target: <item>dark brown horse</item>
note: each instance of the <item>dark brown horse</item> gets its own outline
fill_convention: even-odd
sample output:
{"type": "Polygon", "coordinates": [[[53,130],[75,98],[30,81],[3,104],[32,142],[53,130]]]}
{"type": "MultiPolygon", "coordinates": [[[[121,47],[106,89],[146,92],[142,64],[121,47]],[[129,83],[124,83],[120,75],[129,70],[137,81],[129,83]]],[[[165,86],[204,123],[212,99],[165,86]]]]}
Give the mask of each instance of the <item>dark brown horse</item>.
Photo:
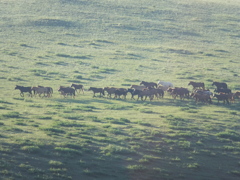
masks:
{"type": "Polygon", "coordinates": [[[80,93],[80,89],[84,95],[84,86],[81,84],[72,84],[71,87],[75,87],[74,88],[77,93],[77,91],[78,89],[80,93]]]}
{"type": "Polygon", "coordinates": [[[200,88],[205,89],[205,86],[203,82],[198,82],[190,81],[188,85],[192,85],[193,87],[193,89],[200,88]]]}
{"type": "Polygon", "coordinates": [[[75,89],[74,89],[70,87],[66,87],[60,86],[61,87],[57,90],[62,94],[60,95],[63,95],[65,99],[66,95],[69,95],[73,97],[74,99],[75,97],[75,89]]]}
{"type": "Polygon", "coordinates": [[[219,89],[215,89],[214,92],[219,93],[223,93],[228,94],[232,93],[231,89],[227,89],[221,88],[219,89]]]}
{"type": "Polygon", "coordinates": [[[218,105],[219,103],[219,101],[223,101],[223,103],[227,102],[227,104],[229,104],[229,100],[228,100],[229,98],[228,94],[221,94],[217,95],[219,94],[214,94],[213,98],[214,97],[216,97],[218,101],[218,105]]]}
{"type": "Polygon", "coordinates": [[[234,93],[234,96],[238,98],[240,97],[240,91],[238,91],[234,93]]]}
{"type": "Polygon", "coordinates": [[[19,89],[20,91],[20,96],[24,97],[24,93],[23,95],[24,92],[28,92],[32,98],[32,91],[31,87],[27,87],[16,85],[15,89],[19,89]]]}
{"type": "Polygon", "coordinates": [[[119,100],[122,95],[125,100],[128,92],[127,89],[123,88],[117,88],[114,93],[115,95],[114,99],[115,98],[119,98],[119,100]]]}
{"type": "Polygon", "coordinates": [[[157,89],[157,83],[151,82],[142,81],[140,84],[141,85],[143,85],[148,88],[152,88],[156,87],[157,89]]]}
{"type": "Polygon", "coordinates": [[[112,87],[104,87],[103,90],[107,92],[107,96],[111,98],[112,98],[111,95],[114,94],[117,89],[118,88],[112,87]]]}
{"type": "Polygon", "coordinates": [[[157,96],[157,93],[152,89],[146,89],[142,91],[138,94],[138,99],[137,99],[138,101],[140,97],[143,102],[144,99],[144,102],[147,98],[148,96],[149,98],[149,99],[151,102],[156,94],[157,96]]]}
{"type": "Polygon", "coordinates": [[[218,88],[216,89],[224,88],[222,89],[227,89],[227,84],[226,83],[214,82],[213,82],[212,86],[214,86],[214,85],[218,88]]]}
{"type": "Polygon", "coordinates": [[[104,93],[104,89],[102,88],[91,87],[87,90],[92,91],[93,91],[94,95],[93,93],[93,97],[95,97],[95,93],[100,93],[100,97],[102,95],[106,95],[104,93]]]}
{"type": "Polygon", "coordinates": [[[177,87],[173,88],[168,88],[167,92],[171,92],[170,93],[174,99],[179,96],[182,101],[184,98],[189,98],[189,93],[190,93],[188,89],[186,88],[180,87],[177,87]]]}

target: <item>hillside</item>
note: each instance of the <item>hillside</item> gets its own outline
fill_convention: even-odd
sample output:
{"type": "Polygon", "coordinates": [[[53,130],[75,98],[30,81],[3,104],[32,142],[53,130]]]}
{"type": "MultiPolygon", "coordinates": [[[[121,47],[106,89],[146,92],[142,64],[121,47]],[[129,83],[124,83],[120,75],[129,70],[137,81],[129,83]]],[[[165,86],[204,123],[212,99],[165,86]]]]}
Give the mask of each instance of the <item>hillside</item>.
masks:
{"type": "Polygon", "coordinates": [[[93,92],[87,90],[91,87],[115,87],[128,88],[133,84],[138,84],[142,81],[158,82],[159,80],[171,82],[177,87],[183,87],[193,90],[188,81],[204,82],[207,88],[214,92],[213,81],[226,82],[233,93],[240,90],[239,75],[239,53],[240,35],[239,30],[240,6],[237,0],[158,0],[123,1],[105,0],[41,0],[1,0],[0,5],[0,55],[0,180],[40,179],[44,180],[57,179],[84,179],[125,180],[182,179],[186,180],[221,179],[236,180],[240,175],[240,161],[239,98],[229,105],[213,99],[213,104],[197,103],[192,99],[174,99],[166,92],[164,98],[151,101],[131,100],[129,93],[126,100],[103,97],[93,97],[93,92]],[[53,96],[49,98],[31,97],[26,93],[21,98],[19,90],[14,89],[16,85],[27,86],[43,85],[53,87],[53,96]],[[77,93],[76,98],[64,97],[57,92],[59,86],[69,86],[73,83],[84,84],[85,94],[77,93]]]}

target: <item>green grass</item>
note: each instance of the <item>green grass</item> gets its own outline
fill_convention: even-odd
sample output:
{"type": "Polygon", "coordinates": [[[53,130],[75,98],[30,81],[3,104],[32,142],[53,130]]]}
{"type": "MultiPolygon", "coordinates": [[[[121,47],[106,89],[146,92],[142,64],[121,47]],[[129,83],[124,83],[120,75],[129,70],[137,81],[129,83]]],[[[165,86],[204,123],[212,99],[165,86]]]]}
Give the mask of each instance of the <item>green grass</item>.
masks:
{"type": "Polygon", "coordinates": [[[140,2],[127,0],[123,2],[109,1],[47,0],[39,1],[14,0],[0,2],[1,17],[0,65],[0,179],[40,179],[44,180],[63,179],[120,179],[209,179],[239,179],[240,138],[239,121],[239,98],[233,104],[227,105],[213,100],[213,104],[196,103],[191,99],[175,100],[166,92],[163,99],[142,101],[130,100],[130,93],[126,99],[110,99],[105,96],[93,98],[92,92],[88,91],[89,87],[119,87],[127,88],[142,81],[170,81],[176,86],[191,89],[187,84],[191,80],[204,82],[209,89],[213,91],[212,81],[226,82],[233,92],[240,90],[239,79],[239,4],[237,0],[226,1],[222,0],[198,1],[176,0],[164,1],[144,0],[140,2]],[[20,97],[20,90],[14,90],[16,85],[31,86],[42,85],[52,87],[54,91],[52,98],[29,97],[26,92],[25,97],[20,97]],[[75,98],[68,97],[64,98],[57,91],[60,86],[69,86],[73,83],[84,84],[85,94],[77,93],[75,98]]]}

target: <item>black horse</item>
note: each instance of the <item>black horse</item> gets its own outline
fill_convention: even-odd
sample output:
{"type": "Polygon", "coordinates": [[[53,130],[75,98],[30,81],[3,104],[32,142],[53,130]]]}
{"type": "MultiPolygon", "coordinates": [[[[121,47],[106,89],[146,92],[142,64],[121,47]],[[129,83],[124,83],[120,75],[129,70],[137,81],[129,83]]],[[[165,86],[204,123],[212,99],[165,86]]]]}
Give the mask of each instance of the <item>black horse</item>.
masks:
{"type": "Polygon", "coordinates": [[[84,86],[81,84],[72,84],[71,87],[74,87],[76,92],[77,92],[78,89],[79,91],[80,93],[80,89],[84,95],[84,86]]]}
{"type": "Polygon", "coordinates": [[[93,91],[94,95],[93,93],[93,97],[97,97],[95,95],[95,93],[100,93],[100,97],[102,94],[104,97],[105,93],[104,95],[104,89],[102,88],[91,87],[87,90],[92,91],[93,91]]]}
{"type": "Polygon", "coordinates": [[[214,82],[212,84],[213,87],[214,85],[218,88],[216,89],[222,89],[220,88],[227,89],[227,84],[226,83],[214,82]]]}
{"type": "Polygon", "coordinates": [[[19,89],[20,91],[20,96],[23,97],[24,97],[24,93],[23,95],[24,92],[28,92],[32,98],[32,92],[31,87],[27,87],[16,85],[15,89],[19,89]]]}
{"type": "Polygon", "coordinates": [[[152,88],[156,87],[157,89],[157,83],[151,82],[142,81],[140,84],[141,85],[143,85],[148,88],[151,87],[149,88],[153,87],[152,88]]]}
{"type": "Polygon", "coordinates": [[[231,89],[227,89],[221,88],[219,89],[215,89],[214,92],[219,93],[223,93],[228,94],[232,93],[231,89]]]}
{"type": "Polygon", "coordinates": [[[63,95],[65,99],[66,95],[69,95],[73,97],[74,99],[75,97],[75,89],[74,89],[70,87],[66,87],[60,86],[61,87],[57,90],[62,94],[60,95],[63,95]]]}

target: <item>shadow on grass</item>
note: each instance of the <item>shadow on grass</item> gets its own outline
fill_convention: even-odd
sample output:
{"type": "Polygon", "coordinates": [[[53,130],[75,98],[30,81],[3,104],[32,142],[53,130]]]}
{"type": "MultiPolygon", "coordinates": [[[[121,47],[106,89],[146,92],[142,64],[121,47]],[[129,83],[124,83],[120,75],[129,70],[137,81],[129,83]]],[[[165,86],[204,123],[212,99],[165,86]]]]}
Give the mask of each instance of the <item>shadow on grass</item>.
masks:
{"type": "MultiPolygon", "coordinates": [[[[23,179],[46,179],[47,176],[49,180],[50,179],[56,179],[56,171],[59,177],[66,179],[75,179],[74,177],[85,179],[99,178],[100,179],[128,179],[128,171],[125,166],[124,161],[114,157],[115,156],[104,156],[99,150],[88,148],[88,146],[84,144],[64,143],[57,145],[49,145],[43,144],[39,146],[33,142],[33,144],[26,144],[28,145],[14,143],[12,144],[6,142],[0,150],[0,170],[5,169],[2,172],[1,177],[19,179],[19,173],[23,179]],[[71,170],[77,167],[77,171],[73,171],[71,170]],[[112,168],[115,169],[113,172],[112,168]],[[3,174],[5,172],[8,173],[3,174]],[[57,162],[59,163],[52,163],[57,162]]],[[[113,154],[119,150],[106,146],[106,153],[113,154]],[[107,152],[108,149],[111,152],[107,152]]]]}
{"type": "Polygon", "coordinates": [[[85,104],[90,104],[94,102],[106,104],[112,104],[115,102],[110,102],[110,101],[106,99],[101,97],[102,98],[95,97],[97,98],[93,98],[88,100],[84,99],[85,100],[77,99],[69,99],[65,98],[64,100],[64,98],[60,99],[61,98],[55,99],[51,99],[52,101],[69,103],[85,104]]]}
{"type": "Polygon", "coordinates": [[[195,103],[193,99],[187,99],[183,100],[177,99],[173,99],[169,97],[165,98],[156,100],[157,99],[155,99],[151,101],[148,99],[144,101],[140,100],[130,100],[130,98],[126,99],[128,100],[120,99],[115,99],[118,100],[133,104],[142,104],[146,105],[161,106],[173,106],[180,107],[191,106],[196,107],[209,106],[208,104],[200,103],[195,103]]]}

